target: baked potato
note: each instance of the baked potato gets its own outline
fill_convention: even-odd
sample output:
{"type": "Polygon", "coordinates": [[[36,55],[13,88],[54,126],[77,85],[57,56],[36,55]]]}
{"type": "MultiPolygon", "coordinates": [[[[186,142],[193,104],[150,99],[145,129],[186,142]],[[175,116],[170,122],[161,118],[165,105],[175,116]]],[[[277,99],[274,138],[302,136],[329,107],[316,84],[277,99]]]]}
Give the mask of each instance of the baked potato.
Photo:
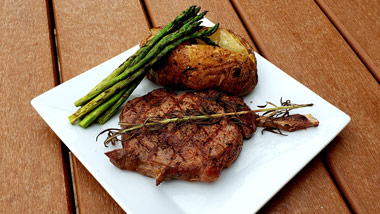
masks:
{"type": "MultiPolygon", "coordinates": [[[[216,89],[232,95],[242,96],[247,94],[253,90],[256,85],[258,80],[256,62],[251,46],[241,37],[228,29],[219,28],[218,31],[208,38],[219,46],[206,45],[203,41],[197,39],[194,44],[187,42],[180,45],[175,49],[163,60],[149,71],[147,75],[148,79],[160,85],[174,89],[192,89],[196,90],[211,89],[216,89]]],[[[160,29],[151,29],[151,36],[143,41],[142,45],[153,36],[158,33],[160,29]]]]}

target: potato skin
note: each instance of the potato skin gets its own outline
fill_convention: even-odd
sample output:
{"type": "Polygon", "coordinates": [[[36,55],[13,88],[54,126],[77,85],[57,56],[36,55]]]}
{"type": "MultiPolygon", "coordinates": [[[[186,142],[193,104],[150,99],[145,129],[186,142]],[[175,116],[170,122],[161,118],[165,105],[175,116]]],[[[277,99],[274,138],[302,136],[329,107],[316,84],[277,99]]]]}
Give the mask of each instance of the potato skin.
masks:
{"type": "Polygon", "coordinates": [[[233,35],[244,45],[249,53],[249,55],[237,53],[223,48],[208,45],[192,44],[183,44],[174,49],[167,57],[149,71],[147,75],[148,79],[160,85],[174,89],[191,89],[195,90],[214,89],[233,95],[242,96],[247,94],[253,90],[256,85],[258,80],[257,73],[256,60],[251,48],[247,42],[239,36],[229,31],[233,35]]]}

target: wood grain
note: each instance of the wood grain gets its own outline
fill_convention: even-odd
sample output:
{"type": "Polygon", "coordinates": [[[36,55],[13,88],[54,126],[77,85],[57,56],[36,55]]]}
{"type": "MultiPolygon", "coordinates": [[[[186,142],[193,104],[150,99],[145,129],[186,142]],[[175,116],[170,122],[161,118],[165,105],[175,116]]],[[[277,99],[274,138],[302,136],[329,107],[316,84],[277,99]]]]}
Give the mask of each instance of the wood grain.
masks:
{"type": "Polygon", "coordinates": [[[380,82],[380,55],[379,51],[380,45],[380,1],[352,0],[346,1],[320,0],[316,0],[317,3],[344,37],[378,81],[380,82]]]}
{"type": "Polygon", "coordinates": [[[344,203],[340,195],[336,193],[338,189],[333,185],[326,185],[326,183],[331,183],[333,182],[318,156],[313,160],[272,199],[258,212],[261,213],[279,213],[283,214],[286,213],[293,213],[291,214],[300,213],[350,213],[349,209],[344,203]],[[321,193],[323,194],[321,198],[321,193]]]}
{"type": "Polygon", "coordinates": [[[48,16],[47,5],[45,1],[17,1],[7,0],[0,2],[0,18],[1,22],[0,33],[0,90],[2,94],[0,103],[1,107],[0,134],[0,213],[68,213],[72,212],[71,196],[68,190],[67,177],[65,177],[64,163],[62,157],[61,142],[37,113],[30,104],[31,99],[55,86],[56,80],[55,69],[48,16]]]}
{"type": "Polygon", "coordinates": [[[78,207],[79,213],[110,213],[114,214],[121,213],[126,213],[122,209],[100,185],[81,163],[74,157],[73,165],[74,171],[74,176],[77,189],[78,207]]]}
{"type": "Polygon", "coordinates": [[[380,147],[378,134],[380,130],[378,123],[380,116],[380,89],[379,85],[357,56],[317,5],[312,1],[283,1],[279,2],[267,1],[236,1],[234,3],[240,13],[250,33],[259,35],[261,41],[256,42],[265,48],[264,56],[299,81],[352,117],[352,121],[335,139],[326,150],[326,161],[334,177],[354,212],[363,213],[376,213],[380,207],[380,190],[378,186],[380,182],[380,147]]]}
{"type": "MultiPolygon", "coordinates": [[[[124,1],[120,0],[116,1],[92,1],[56,0],[53,2],[58,42],[58,47],[62,78],[65,81],[119,54],[137,44],[144,37],[148,34],[149,30],[145,15],[139,1],[124,1]]],[[[76,158],[73,158],[74,173],[78,200],[78,204],[80,213],[123,213],[121,209],[76,158]]]]}
{"type": "MultiPolygon", "coordinates": [[[[324,167],[318,158],[313,165],[301,175],[296,177],[285,191],[270,202],[270,205],[265,208],[263,212],[271,211],[282,212],[293,212],[308,213],[312,212],[331,211],[340,210],[344,213],[349,211],[339,193],[324,167]],[[310,178],[309,172],[313,172],[310,178]]],[[[223,27],[231,28],[243,36],[253,44],[243,25],[231,4],[227,1],[220,1],[216,2],[208,1],[160,1],[159,5],[156,0],[147,0],[146,5],[151,19],[154,26],[159,26],[169,22],[171,18],[190,5],[200,5],[205,10],[211,11],[206,15],[216,22],[220,22],[223,27]],[[169,11],[164,9],[170,6],[171,10],[169,11]],[[162,15],[163,11],[166,11],[164,16],[162,15]]]]}
{"type": "Polygon", "coordinates": [[[120,0],[116,1],[77,1],[72,0],[68,1],[58,0],[53,1],[56,24],[60,64],[63,82],[121,53],[135,45],[145,36],[148,35],[148,24],[144,15],[139,1],[124,1],[120,0]]]}

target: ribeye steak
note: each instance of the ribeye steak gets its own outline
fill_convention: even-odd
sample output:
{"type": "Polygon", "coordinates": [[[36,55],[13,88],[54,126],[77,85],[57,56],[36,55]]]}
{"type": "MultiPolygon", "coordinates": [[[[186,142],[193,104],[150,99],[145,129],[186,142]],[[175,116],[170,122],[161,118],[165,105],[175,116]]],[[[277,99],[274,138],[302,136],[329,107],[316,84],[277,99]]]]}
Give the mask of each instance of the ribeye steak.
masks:
{"type": "MultiPolygon", "coordinates": [[[[232,164],[240,154],[244,138],[250,138],[256,129],[254,121],[256,116],[252,113],[235,117],[226,117],[216,121],[201,121],[207,124],[193,122],[177,124],[170,124],[155,130],[151,130],[145,127],[136,132],[122,136],[122,144],[123,148],[114,150],[106,153],[112,163],[121,169],[131,170],[156,179],[156,185],[171,179],[180,179],[190,181],[196,181],[213,182],[217,180],[222,170],[232,164]]],[[[230,96],[214,90],[197,92],[188,92],[180,94],[164,89],[157,89],[144,96],[136,98],[127,102],[120,116],[120,121],[132,124],[141,124],[148,118],[169,118],[175,115],[207,114],[250,110],[241,97],[230,96]]]]}

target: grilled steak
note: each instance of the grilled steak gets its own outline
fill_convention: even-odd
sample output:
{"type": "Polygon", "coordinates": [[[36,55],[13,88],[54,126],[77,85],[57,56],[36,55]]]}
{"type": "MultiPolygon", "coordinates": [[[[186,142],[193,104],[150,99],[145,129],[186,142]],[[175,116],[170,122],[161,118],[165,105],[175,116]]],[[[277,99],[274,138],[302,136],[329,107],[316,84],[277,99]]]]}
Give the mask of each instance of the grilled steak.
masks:
{"type": "MultiPolygon", "coordinates": [[[[222,170],[232,164],[240,154],[244,138],[250,138],[256,129],[254,122],[256,117],[254,113],[235,117],[222,118],[217,121],[202,121],[198,123],[193,122],[178,124],[173,123],[155,130],[150,130],[144,127],[136,132],[122,136],[122,148],[111,151],[106,154],[114,165],[121,169],[131,170],[156,179],[156,185],[171,179],[180,179],[190,181],[196,181],[213,182],[217,180],[222,170]]],[[[181,115],[207,114],[249,110],[248,106],[244,103],[242,98],[234,96],[229,96],[213,90],[201,92],[188,92],[180,94],[164,89],[157,89],[144,96],[133,99],[126,104],[120,116],[120,121],[135,124],[141,124],[148,118],[156,117],[165,118],[181,115]]]]}

